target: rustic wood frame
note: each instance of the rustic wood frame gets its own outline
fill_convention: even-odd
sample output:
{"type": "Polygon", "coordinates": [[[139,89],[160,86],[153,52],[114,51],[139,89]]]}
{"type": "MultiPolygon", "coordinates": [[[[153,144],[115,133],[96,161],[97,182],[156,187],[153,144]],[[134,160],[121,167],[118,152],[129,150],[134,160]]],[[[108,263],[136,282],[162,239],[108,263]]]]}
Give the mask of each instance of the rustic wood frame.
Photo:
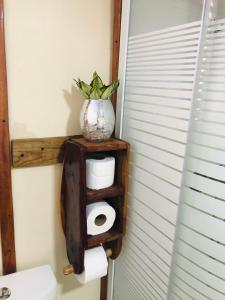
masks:
{"type": "Polygon", "coordinates": [[[3,1],[4,0],[0,0],[0,215],[1,237],[2,256],[3,274],[8,274],[16,271],[16,261],[15,248],[14,229],[13,206],[12,197],[11,170],[10,147],[9,127],[8,116],[8,106],[7,85],[6,62],[5,48],[4,29],[3,1]]]}
{"type": "MultiPolygon", "coordinates": [[[[15,247],[14,226],[13,207],[12,194],[11,171],[10,140],[9,132],[8,111],[7,81],[6,64],[5,44],[4,33],[4,13],[3,0],[0,0],[0,147],[1,151],[0,156],[0,215],[1,237],[2,256],[3,266],[3,274],[8,274],[16,271],[16,258],[15,247]]],[[[118,79],[119,54],[121,23],[122,0],[113,0],[114,13],[113,26],[113,44],[112,67],[112,80],[118,79]]],[[[101,280],[101,293],[100,300],[106,300],[107,296],[107,276],[101,280]]],[[[112,99],[114,110],[116,107],[116,94],[114,94],[112,99]]],[[[48,163],[53,163],[54,159],[53,161],[48,163]]]]}

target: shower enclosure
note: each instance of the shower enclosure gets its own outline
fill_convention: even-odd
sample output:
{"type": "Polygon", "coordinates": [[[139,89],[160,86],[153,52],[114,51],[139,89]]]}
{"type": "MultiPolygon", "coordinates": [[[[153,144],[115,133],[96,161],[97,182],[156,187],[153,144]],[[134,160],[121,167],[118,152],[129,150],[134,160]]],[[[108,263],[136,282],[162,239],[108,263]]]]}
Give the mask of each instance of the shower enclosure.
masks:
{"type": "Polygon", "coordinates": [[[113,287],[112,299],[117,300],[168,299],[225,300],[225,294],[225,0],[123,0],[123,10],[119,77],[122,83],[118,95],[118,114],[116,130],[117,135],[130,142],[132,151],[131,155],[128,218],[128,228],[122,253],[114,266],[113,287]]]}

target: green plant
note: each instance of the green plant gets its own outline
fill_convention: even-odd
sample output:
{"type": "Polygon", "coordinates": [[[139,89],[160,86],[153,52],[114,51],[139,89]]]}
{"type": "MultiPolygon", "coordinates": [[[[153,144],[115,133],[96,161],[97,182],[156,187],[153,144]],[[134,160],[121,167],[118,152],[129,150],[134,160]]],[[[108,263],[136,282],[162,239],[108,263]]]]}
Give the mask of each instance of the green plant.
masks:
{"type": "Polygon", "coordinates": [[[86,82],[79,80],[81,79],[75,80],[75,81],[78,88],[81,92],[85,99],[102,99],[106,100],[110,98],[112,94],[116,91],[119,85],[119,81],[117,80],[113,82],[109,85],[105,85],[100,77],[96,72],[93,73],[93,78],[90,84],[84,83],[86,82]]]}

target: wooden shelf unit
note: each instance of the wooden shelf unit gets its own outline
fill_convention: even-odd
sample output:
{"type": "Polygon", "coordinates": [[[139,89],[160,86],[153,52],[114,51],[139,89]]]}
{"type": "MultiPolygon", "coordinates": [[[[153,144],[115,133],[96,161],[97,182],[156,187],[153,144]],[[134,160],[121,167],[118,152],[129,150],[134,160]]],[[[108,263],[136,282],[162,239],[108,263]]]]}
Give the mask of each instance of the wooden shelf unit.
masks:
{"type": "Polygon", "coordinates": [[[84,269],[84,253],[85,249],[103,244],[104,248],[112,248],[112,258],[115,259],[120,253],[122,245],[122,238],[125,233],[127,209],[128,168],[129,154],[130,148],[128,143],[118,139],[111,139],[108,141],[100,143],[93,143],[81,138],[68,140],[65,144],[65,153],[63,179],[62,192],[62,203],[61,207],[65,234],[67,243],[67,253],[69,261],[79,275],[84,269]],[[114,184],[110,187],[98,190],[91,190],[86,187],[86,159],[100,154],[106,154],[115,157],[115,169],[114,184]],[[93,236],[87,235],[86,222],[86,205],[99,201],[105,201],[111,205],[116,211],[116,219],[114,225],[108,232],[93,236]]]}

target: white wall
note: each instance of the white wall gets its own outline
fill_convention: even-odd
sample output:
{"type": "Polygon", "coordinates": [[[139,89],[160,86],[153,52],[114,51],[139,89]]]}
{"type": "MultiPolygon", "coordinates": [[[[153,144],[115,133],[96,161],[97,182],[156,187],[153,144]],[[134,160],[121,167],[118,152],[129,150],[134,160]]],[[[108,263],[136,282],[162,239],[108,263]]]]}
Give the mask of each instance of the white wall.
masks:
{"type": "MultiPolygon", "coordinates": [[[[112,0],[38,0],[6,0],[5,5],[5,20],[9,102],[10,132],[12,138],[44,137],[76,134],[80,133],[78,118],[82,100],[73,86],[73,78],[79,77],[89,81],[92,71],[97,70],[107,82],[110,72],[112,17],[112,0]]],[[[99,299],[99,292],[100,284],[98,280],[84,286],[79,285],[73,276],[66,277],[62,276],[62,267],[67,264],[64,235],[61,228],[59,203],[60,195],[61,165],[31,168],[13,170],[12,174],[13,180],[16,249],[18,270],[23,269],[50,262],[58,278],[60,299],[64,300],[68,299],[91,300],[99,299]]]]}

